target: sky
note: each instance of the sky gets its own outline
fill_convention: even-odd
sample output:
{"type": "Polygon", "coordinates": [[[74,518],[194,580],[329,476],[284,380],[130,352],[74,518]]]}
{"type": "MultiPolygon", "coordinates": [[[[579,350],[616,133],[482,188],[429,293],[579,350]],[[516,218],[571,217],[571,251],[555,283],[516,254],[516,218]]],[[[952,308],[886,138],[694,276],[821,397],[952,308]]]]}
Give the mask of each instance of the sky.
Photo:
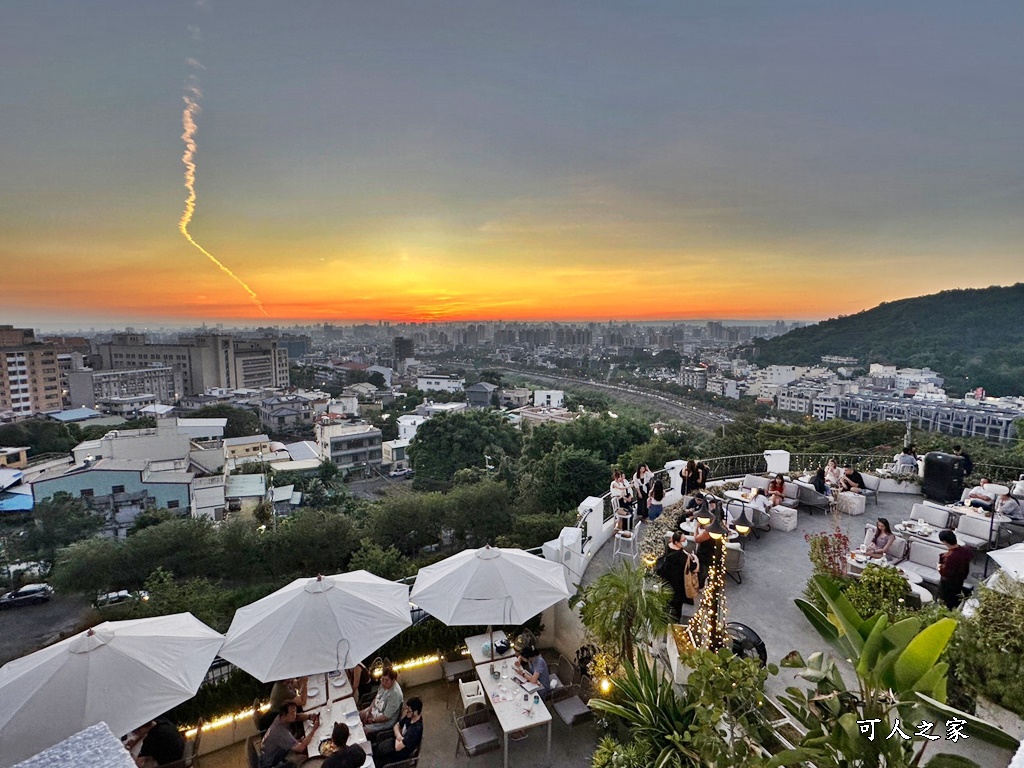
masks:
{"type": "Polygon", "coordinates": [[[28,325],[213,321],[239,324],[300,321],[764,318],[818,319],[856,312],[886,301],[953,288],[1011,284],[1024,279],[1024,9],[1020,2],[780,2],[392,0],[140,2],[128,0],[0,0],[0,322],[28,325]],[[186,203],[185,110],[193,121],[194,211],[181,232],[186,203]]]}

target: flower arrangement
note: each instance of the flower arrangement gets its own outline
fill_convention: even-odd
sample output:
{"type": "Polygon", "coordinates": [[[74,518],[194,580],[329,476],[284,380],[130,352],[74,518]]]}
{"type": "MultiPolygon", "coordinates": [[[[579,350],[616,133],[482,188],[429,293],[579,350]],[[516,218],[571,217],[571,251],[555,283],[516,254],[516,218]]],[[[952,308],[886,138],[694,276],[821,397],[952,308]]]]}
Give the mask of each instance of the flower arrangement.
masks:
{"type": "Polygon", "coordinates": [[[831,532],[821,532],[813,534],[805,534],[805,539],[810,545],[809,557],[813,565],[815,574],[825,574],[835,577],[841,577],[846,575],[850,548],[849,537],[838,527],[831,532]]]}

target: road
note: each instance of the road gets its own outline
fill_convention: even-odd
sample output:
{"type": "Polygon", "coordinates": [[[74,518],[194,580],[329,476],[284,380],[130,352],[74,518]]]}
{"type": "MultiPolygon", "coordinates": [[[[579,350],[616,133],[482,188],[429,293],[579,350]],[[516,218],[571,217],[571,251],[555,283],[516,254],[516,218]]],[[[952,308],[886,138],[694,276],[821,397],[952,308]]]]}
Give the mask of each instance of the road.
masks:
{"type": "Polygon", "coordinates": [[[572,388],[606,392],[619,400],[632,404],[646,406],[667,417],[710,431],[718,429],[724,424],[732,421],[732,416],[726,411],[702,404],[698,405],[689,404],[677,398],[654,391],[640,389],[635,387],[581,380],[576,378],[539,373],[511,368],[501,368],[500,370],[541,382],[546,382],[572,388]]]}
{"type": "Polygon", "coordinates": [[[93,611],[85,598],[78,595],[68,595],[56,594],[49,602],[39,605],[32,605],[0,610],[0,665],[47,645],[85,625],[93,611]]]}

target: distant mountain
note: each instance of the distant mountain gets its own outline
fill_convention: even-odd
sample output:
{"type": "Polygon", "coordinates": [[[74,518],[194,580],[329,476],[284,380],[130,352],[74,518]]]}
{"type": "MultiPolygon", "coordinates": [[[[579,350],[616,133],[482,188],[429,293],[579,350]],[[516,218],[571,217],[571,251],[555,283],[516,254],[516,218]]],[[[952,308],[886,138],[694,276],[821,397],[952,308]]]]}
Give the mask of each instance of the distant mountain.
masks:
{"type": "Polygon", "coordinates": [[[874,362],[905,367],[929,367],[944,377],[947,393],[958,396],[979,386],[991,395],[1024,395],[1024,282],[1008,287],[954,290],[883,304],[855,315],[831,319],[769,340],[756,340],[756,362],[761,365],[778,364],[817,365],[823,355],[840,355],[858,358],[862,367],[874,362]]]}

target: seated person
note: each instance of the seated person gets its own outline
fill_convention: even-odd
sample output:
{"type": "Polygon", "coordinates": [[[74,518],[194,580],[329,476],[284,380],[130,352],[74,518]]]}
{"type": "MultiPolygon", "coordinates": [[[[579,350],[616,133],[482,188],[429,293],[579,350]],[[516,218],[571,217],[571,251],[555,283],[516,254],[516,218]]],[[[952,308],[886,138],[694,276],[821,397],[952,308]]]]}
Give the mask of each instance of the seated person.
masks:
{"type": "Polygon", "coordinates": [[[293,734],[300,739],[304,734],[304,728],[301,721],[305,719],[302,715],[308,699],[307,691],[308,677],[297,677],[278,681],[273,684],[270,695],[270,706],[269,711],[260,717],[260,730],[266,730],[277,716],[283,705],[288,702],[292,702],[297,705],[300,716],[292,728],[293,734]]]}
{"type": "Polygon", "coordinates": [[[762,489],[758,488],[754,488],[751,492],[751,497],[745,504],[752,509],[759,512],[768,512],[773,505],[762,489]]]}
{"type": "Polygon", "coordinates": [[[1004,494],[996,501],[995,511],[1000,514],[1004,514],[1016,523],[1024,523],[1024,512],[1018,499],[1010,494],[1004,494]]]}
{"type": "Polygon", "coordinates": [[[785,497],[784,493],[785,489],[785,480],[782,474],[777,474],[769,483],[766,494],[769,499],[772,506],[781,505],[785,497]]]}
{"type": "Polygon", "coordinates": [[[825,468],[825,479],[827,484],[834,487],[839,486],[842,475],[842,470],[839,468],[835,459],[829,459],[825,468]]]}
{"type": "Polygon", "coordinates": [[[885,518],[879,518],[876,524],[876,529],[870,541],[866,544],[865,553],[868,557],[877,558],[887,556],[890,548],[895,540],[895,536],[892,532],[889,521],[885,518]]]}
{"type": "Polygon", "coordinates": [[[905,447],[902,452],[895,458],[895,472],[898,475],[911,474],[916,474],[918,469],[918,461],[916,456],[910,447],[905,447]]]}
{"type": "Polygon", "coordinates": [[[981,478],[979,485],[975,487],[969,492],[965,502],[965,506],[972,506],[983,509],[987,511],[991,511],[995,502],[995,494],[987,490],[986,487],[990,482],[987,478],[981,478]]]}
{"type": "Polygon", "coordinates": [[[824,466],[823,468],[820,464],[815,474],[811,479],[811,483],[817,492],[823,495],[827,493],[829,487],[826,479],[824,466]]]}
{"type": "Polygon", "coordinates": [[[536,684],[541,688],[538,692],[544,699],[550,695],[550,676],[547,663],[536,648],[527,647],[523,649],[514,665],[516,669],[528,682],[536,684]]]}
{"type": "Polygon", "coordinates": [[[125,745],[130,750],[141,741],[141,747],[135,761],[140,768],[149,768],[175,762],[184,759],[185,739],[174,725],[163,715],[137,728],[125,745]]]}
{"type": "Polygon", "coordinates": [[[864,479],[861,474],[850,465],[844,467],[844,474],[840,477],[839,486],[842,492],[862,493],[865,487],[864,479]]]}
{"type": "Polygon", "coordinates": [[[366,753],[359,745],[348,745],[350,730],[347,723],[335,723],[332,731],[331,740],[335,748],[334,752],[326,758],[321,768],[360,768],[366,760],[366,753]]]}
{"type": "Polygon", "coordinates": [[[398,762],[412,758],[419,748],[423,738],[422,701],[417,697],[412,697],[405,705],[401,719],[393,727],[394,737],[382,741],[379,746],[375,746],[373,752],[374,761],[377,766],[398,762]]]}
{"type": "Polygon", "coordinates": [[[264,735],[259,761],[260,768],[276,768],[283,765],[298,765],[306,759],[309,744],[314,736],[319,723],[319,714],[314,714],[308,717],[312,722],[312,729],[300,739],[293,734],[292,727],[299,718],[298,706],[293,702],[287,702],[282,705],[278,715],[264,735]]]}
{"type": "Polygon", "coordinates": [[[360,717],[364,726],[364,730],[368,738],[374,735],[391,729],[398,720],[402,710],[403,700],[403,692],[397,681],[398,674],[391,666],[384,667],[379,688],[370,706],[360,711],[360,717]]]}
{"type": "Polygon", "coordinates": [[[695,491],[691,497],[684,506],[683,510],[678,519],[676,525],[688,520],[692,520],[696,514],[706,503],[705,494],[700,491],[695,491]]]}

